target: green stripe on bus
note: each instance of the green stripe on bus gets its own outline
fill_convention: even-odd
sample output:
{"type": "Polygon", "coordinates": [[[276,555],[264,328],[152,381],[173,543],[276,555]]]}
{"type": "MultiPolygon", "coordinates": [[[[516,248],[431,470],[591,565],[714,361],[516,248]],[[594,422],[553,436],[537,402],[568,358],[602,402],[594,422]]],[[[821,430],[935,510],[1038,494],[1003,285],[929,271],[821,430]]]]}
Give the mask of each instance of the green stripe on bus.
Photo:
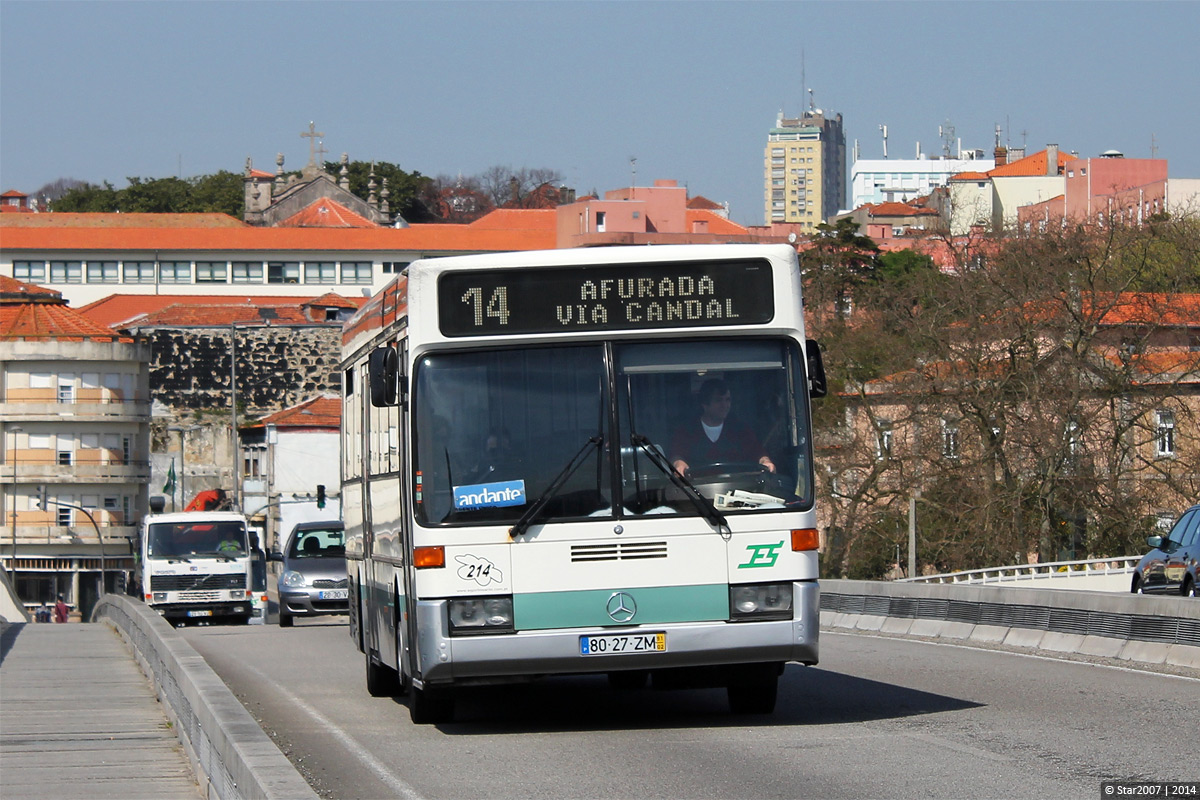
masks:
{"type": "Polygon", "coordinates": [[[692,586],[594,590],[514,594],[514,611],[517,630],[610,626],[621,624],[648,625],[684,622],[726,620],[729,616],[729,590],[726,584],[692,586]],[[612,597],[622,591],[633,600],[637,612],[628,620],[618,611],[618,621],[609,615],[610,599],[616,607],[619,603],[612,597]]]}

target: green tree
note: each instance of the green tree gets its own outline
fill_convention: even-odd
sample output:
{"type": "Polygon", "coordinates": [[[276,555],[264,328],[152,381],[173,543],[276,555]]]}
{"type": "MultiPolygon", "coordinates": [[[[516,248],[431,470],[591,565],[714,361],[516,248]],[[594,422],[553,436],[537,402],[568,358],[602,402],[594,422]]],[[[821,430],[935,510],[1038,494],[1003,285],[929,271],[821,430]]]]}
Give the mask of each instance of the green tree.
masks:
{"type": "MultiPolygon", "coordinates": [[[[389,211],[393,214],[400,214],[407,222],[426,222],[432,216],[420,198],[431,179],[417,171],[407,172],[395,164],[388,162],[351,161],[346,165],[350,192],[363,200],[368,200],[372,191],[370,185],[373,173],[375,183],[374,192],[376,201],[381,202],[385,178],[387,182],[389,211]]],[[[338,162],[325,162],[324,169],[336,179],[340,179],[342,164],[338,162]]]]}

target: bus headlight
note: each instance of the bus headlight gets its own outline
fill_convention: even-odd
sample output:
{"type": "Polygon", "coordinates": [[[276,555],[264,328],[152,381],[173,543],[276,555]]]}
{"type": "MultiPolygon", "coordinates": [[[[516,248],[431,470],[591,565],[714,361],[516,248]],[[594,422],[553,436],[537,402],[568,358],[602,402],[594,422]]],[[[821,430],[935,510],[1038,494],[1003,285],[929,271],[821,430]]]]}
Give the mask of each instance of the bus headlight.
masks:
{"type": "Polygon", "coordinates": [[[452,635],[463,635],[512,632],[514,628],[513,615],[513,602],[511,596],[451,599],[448,604],[450,631],[452,635]]]}
{"type": "Polygon", "coordinates": [[[731,620],[791,619],[793,604],[792,583],[773,584],[734,585],[730,587],[730,598],[731,620]]]}
{"type": "Polygon", "coordinates": [[[279,585],[285,588],[293,589],[304,587],[306,583],[304,575],[302,573],[292,570],[285,570],[279,578],[279,585]]]}

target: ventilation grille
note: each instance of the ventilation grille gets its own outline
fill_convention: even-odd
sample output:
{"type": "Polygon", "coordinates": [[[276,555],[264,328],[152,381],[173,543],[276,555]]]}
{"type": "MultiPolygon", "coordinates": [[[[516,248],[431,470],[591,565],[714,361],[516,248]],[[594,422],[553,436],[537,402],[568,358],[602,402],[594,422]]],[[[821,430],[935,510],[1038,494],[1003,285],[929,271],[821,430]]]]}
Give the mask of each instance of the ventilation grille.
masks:
{"type": "Polygon", "coordinates": [[[580,544],[571,546],[571,561],[576,563],[581,562],[615,561],[666,558],[668,554],[666,541],[658,542],[623,542],[599,544],[580,544]]]}

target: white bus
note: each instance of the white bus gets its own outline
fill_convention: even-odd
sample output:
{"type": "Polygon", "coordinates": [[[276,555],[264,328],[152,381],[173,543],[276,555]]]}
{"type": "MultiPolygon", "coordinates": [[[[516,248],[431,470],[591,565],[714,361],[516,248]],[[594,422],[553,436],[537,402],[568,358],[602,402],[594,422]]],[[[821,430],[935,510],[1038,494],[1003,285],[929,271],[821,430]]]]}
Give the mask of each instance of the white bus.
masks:
{"type": "Polygon", "coordinates": [[[456,686],[506,683],[554,674],[606,673],[616,687],[725,687],[735,713],[770,713],[775,705],[778,678],[786,663],[815,664],[818,659],[818,559],[809,398],[824,394],[824,374],[817,345],[804,337],[797,255],[788,245],[715,245],[597,248],[417,260],[344,327],[343,495],[352,638],[366,657],[366,687],[373,696],[405,694],[415,723],[452,719],[456,686]]]}
{"type": "Polygon", "coordinates": [[[181,624],[190,621],[228,621],[247,623],[251,621],[254,608],[251,555],[246,519],[239,512],[186,512],[149,515],[144,518],[139,533],[139,580],[144,601],[172,623],[181,624]]]}

